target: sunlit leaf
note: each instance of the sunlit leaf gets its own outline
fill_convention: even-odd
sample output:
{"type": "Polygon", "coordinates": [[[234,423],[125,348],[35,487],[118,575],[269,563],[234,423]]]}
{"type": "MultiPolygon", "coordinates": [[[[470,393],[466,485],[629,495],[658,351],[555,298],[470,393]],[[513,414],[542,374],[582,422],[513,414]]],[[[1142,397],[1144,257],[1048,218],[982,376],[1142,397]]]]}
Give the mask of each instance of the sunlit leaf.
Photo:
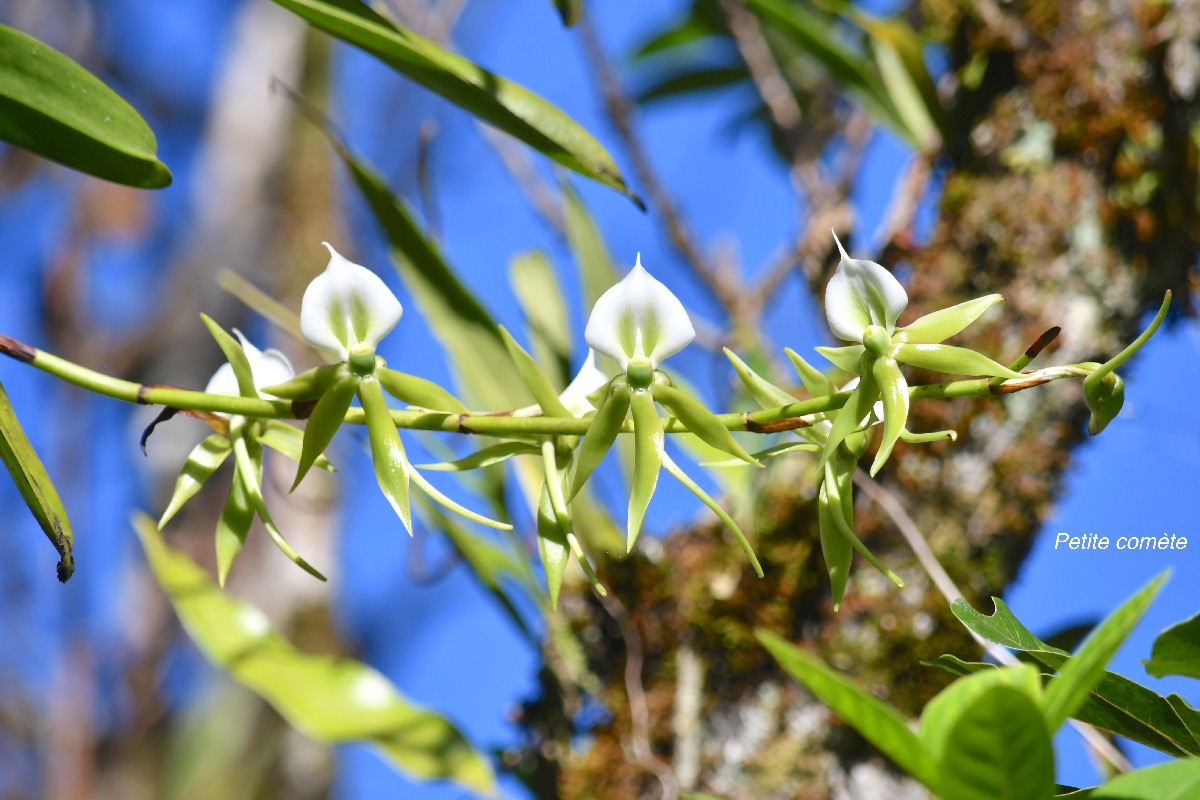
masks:
{"type": "Polygon", "coordinates": [[[114,182],[142,188],[160,188],[171,184],[170,170],[156,157],[157,145],[154,133],[137,111],[107,85],[64,54],[15,29],[0,24],[0,138],[69,167],[114,182]]]}
{"type": "Polygon", "coordinates": [[[357,661],[303,653],[273,631],[263,612],[220,591],[197,565],[180,552],[165,544],[150,519],[141,516],[133,520],[153,574],[170,599],[191,639],[210,661],[262,697],[299,731],[320,742],[372,742],[387,761],[409,776],[419,780],[447,779],[469,790],[489,794],[495,793],[494,775],[486,758],[473,749],[451,722],[410,702],[380,673],[357,661]]]}
{"type": "Polygon", "coordinates": [[[1171,675],[1177,675],[1200,679],[1200,613],[1189,619],[1172,626],[1161,632],[1154,642],[1151,658],[1144,662],[1147,672],[1151,675],[1159,678],[1171,675]]]}
{"type": "Polygon", "coordinates": [[[537,362],[548,373],[555,385],[565,386],[571,377],[570,356],[572,349],[572,336],[564,299],[567,295],[560,284],[556,271],[543,253],[535,251],[519,255],[512,260],[509,271],[511,283],[527,322],[533,354],[537,362]]]}
{"type": "Polygon", "coordinates": [[[599,297],[621,278],[614,269],[602,235],[595,221],[568,181],[564,179],[561,184],[564,223],[569,245],[580,275],[585,315],[592,309],[599,297]]]}

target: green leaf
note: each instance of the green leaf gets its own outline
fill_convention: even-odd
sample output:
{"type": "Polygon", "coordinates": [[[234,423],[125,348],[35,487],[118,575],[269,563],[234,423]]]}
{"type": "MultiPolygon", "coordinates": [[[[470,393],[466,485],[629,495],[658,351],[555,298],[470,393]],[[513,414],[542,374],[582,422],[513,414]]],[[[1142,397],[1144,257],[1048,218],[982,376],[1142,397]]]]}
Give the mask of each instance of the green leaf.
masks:
{"type": "Polygon", "coordinates": [[[73,532],[63,504],[45,468],[28,439],[15,413],[4,387],[0,383],[0,456],[27,506],[60,556],[57,571],[58,580],[66,582],[74,572],[73,547],[73,532]]]}
{"type": "Polygon", "coordinates": [[[357,390],[359,378],[351,374],[344,374],[321,397],[309,418],[303,436],[302,451],[297,474],[290,491],[295,490],[316,460],[326,449],[342,423],[357,390]]]}
{"type": "Polygon", "coordinates": [[[892,355],[897,361],[920,368],[951,374],[961,375],[1002,377],[1009,379],[1020,379],[1022,375],[973,350],[942,344],[902,344],[895,345],[892,355]]]}
{"type": "Polygon", "coordinates": [[[176,481],[171,499],[158,524],[160,531],[183,506],[189,500],[196,494],[207,480],[224,462],[232,451],[228,437],[216,434],[212,434],[195,446],[189,455],[176,481]]]}
{"type": "Polygon", "coordinates": [[[540,448],[536,445],[523,442],[507,441],[484,448],[456,461],[417,465],[423,469],[438,471],[464,471],[476,469],[501,463],[517,455],[536,455],[540,453],[540,448]]]}
{"type": "Polygon", "coordinates": [[[582,8],[582,0],[552,0],[561,18],[563,25],[568,27],[572,26],[578,22],[582,8]]]}
{"type": "Polygon", "coordinates": [[[580,443],[571,488],[567,499],[573,499],[584,485],[594,469],[599,465],[612,446],[620,431],[630,407],[631,399],[631,390],[626,384],[612,387],[597,411],[580,443]]]}
{"type": "Polygon", "coordinates": [[[751,76],[749,71],[743,63],[734,65],[700,66],[672,73],[661,78],[637,92],[635,100],[641,105],[685,95],[738,85],[749,80],[751,76]]]}
{"type": "Polygon", "coordinates": [[[694,434],[712,447],[735,456],[754,466],[762,466],[759,462],[745,450],[724,425],[705,407],[684,393],[666,384],[654,384],[650,390],[653,399],[661,404],[694,434]]]}
{"type": "Polygon", "coordinates": [[[304,371],[284,383],[262,388],[262,392],[282,399],[295,400],[312,400],[320,398],[328,392],[338,380],[349,375],[349,369],[345,363],[324,365],[304,371]]]}
{"type": "Polygon", "coordinates": [[[500,326],[499,330],[509,354],[522,380],[546,416],[572,418],[571,412],[565,407],[553,385],[537,363],[512,337],[504,327],[500,326]]]}
{"type": "Polygon", "coordinates": [[[1200,758],[1189,758],[1180,761],[1161,764],[1120,775],[1104,785],[1091,790],[1088,800],[1189,800],[1200,795],[1200,758]]]}
{"type": "MultiPolygon", "coordinates": [[[[235,463],[233,478],[228,496],[217,525],[215,533],[215,546],[219,586],[224,586],[233,563],[243,546],[254,519],[254,511],[238,467],[235,463]]],[[[232,452],[232,446],[227,452],[232,452]]]]}
{"type": "Polygon", "coordinates": [[[412,778],[420,780],[447,779],[471,791],[493,794],[496,788],[492,770],[486,758],[472,748],[457,729],[440,715],[416,706],[401,695],[378,671],[353,660],[302,653],[272,630],[263,612],[218,590],[199,567],[179,551],[166,545],[148,517],[137,517],[134,523],[154,576],[169,597],[186,631],[204,655],[238,682],[260,695],[296,729],[315,740],[331,743],[362,741],[374,744],[386,761],[412,778]]]}
{"type": "Polygon", "coordinates": [[[1171,675],[1177,675],[1200,679],[1200,613],[1189,619],[1172,626],[1161,632],[1154,642],[1151,658],[1143,662],[1148,673],[1155,677],[1160,678],[1171,675]]]}
{"type": "MultiPolygon", "coordinates": [[[[941,765],[941,795],[956,800],[1049,800],[1055,792],[1054,757],[1051,737],[1038,707],[1024,692],[1002,685],[994,685],[963,712],[949,733],[941,765]]],[[[1003,673],[998,670],[958,681],[955,686],[971,680],[989,678],[1003,673]]]]}
{"type": "Polygon", "coordinates": [[[572,336],[566,308],[563,299],[566,295],[559,282],[556,272],[544,254],[536,251],[517,256],[510,264],[510,281],[528,324],[531,344],[535,360],[548,372],[553,385],[566,386],[571,379],[570,356],[572,349],[572,336]]]}
{"type": "Polygon", "coordinates": [[[540,494],[537,512],[538,549],[546,576],[548,592],[552,607],[556,609],[564,573],[570,557],[570,550],[565,534],[561,528],[550,498],[548,481],[555,479],[551,476],[546,476],[540,494]]]}
{"type": "Polygon", "coordinates": [[[630,553],[639,534],[646,510],[656,488],[660,468],[664,442],[663,422],[659,415],[652,396],[647,390],[633,391],[630,397],[633,421],[635,446],[634,457],[634,467],[628,511],[626,548],[630,553]]]}
{"type": "Polygon", "coordinates": [[[308,21],[312,25],[365,51],[415,82],[435,92],[482,120],[526,143],[563,166],[624,193],[640,205],[641,201],[629,191],[612,157],[594,137],[558,108],[532,92],[442,48],[433,42],[396,25],[357,0],[274,0],[280,5],[308,21]]]}
{"type": "Polygon", "coordinates": [[[375,374],[383,388],[390,394],[405,403],[427,409],[461,414],[469,412],[466,406],[440,385],[423,378],[387,368],[376,369],[375,374]]]}
{"type": "Polygon", "coordinates": [[[370,375],[359,382],[358,393],[366,419],[375,473],[378,485],[411,536],[412,528],[409,488],[411,470],[395,425],[392,419],[378,379],[370,375]]]}
{"type": "Polygon", "coordinates": [[[564,179],[561,183],[563,202],[563,217],[569,246],[579,271],[586,316],[602,294],[619,281],[620,277],[613,268],[612,261],[598,226],[568,181],[564,179]]]}
{"type": "MultiPolygon", "coordinates": [[[[263,444],[279,452],[291,460],[298,462],[301,458],[303,443],[303,434],[301,430],[279,420],[269,419],[264,421],[265,425],[262,432],[258,436],[258,440],[263,444]]],[[[330,472],[337,471],[323,454],[315,459],[314,466],[330,472]]]]}
{"type": "Polygon", "coordinates": [[[961,332],[994,304],[1003,300],[1000,294],[991,294],[924,315],[908,325],[896,330],[896,340],[917,344],[937,344],[961,332]]]}
{"type": "Polygon", "coordinates": [[[679,467],[665,451],[660,452],[663,467],[708,507],[733,534],[736,540],[746,554],[757,576],[762,578],[764,574],[761,566],[748,539],[734,520],[719,504],[679,467]]]}
{"type": "Polygon", "coordinates": [[[69,167],[113,182],[141,188],[160,188],[171,184],[170,170],[156,157],[157,145],[154,133],[137,111],[107,85],[71,59],[30,36],[0,24],[0,138],[69,167]]]}
{"type": "Polygon", "coordinates": [[[761,629],[754,634],[784,669],[846,721],[882,753],[927,787],[936,790],[937,774],[935,764],[918,738],[895,709],[831,669],[814,656],[794,646],[775,634],[761,629]]]}
{"type": "Polygon", "coordinates": [[[908,385],[895,360],[885,357],[875,360],[872,370],[880,389],[884,409],[883,436],[875,458],[870,469],[870,474],[873,478],[890,456],[895,445],[904,431],[910,407],[908,385]]]}
{"type": "Polygon", "coordinates": [[[1167,579],[1168,573],[1164,572],[1126,601],[1094,629],[1077,651],[1074,658],[1059,670],[1059,676],[1050,686],[1046,693],[1045,715],[1052,732],[1079,708],[1093,688],[1104,678],[1106,665],[1143,615],[1167,579]]]}
{"type": "Polygon", "coordinates": [[[774,408],[792,404],[798,400],[794,395],[775,385],[757,373],[737,355],[727,347],[722,349],[736,373],[750,395],[761,408],[774,408]]]}
{"type": "Polygon", "coordinates": [[[232,368],[237,381],[240,394],[244,397],[258,398],[250,363],[240,343],[230,335],[218,324],[207,315],[202,313],[201,318],[205,326],[218,344],[232,368]]]}

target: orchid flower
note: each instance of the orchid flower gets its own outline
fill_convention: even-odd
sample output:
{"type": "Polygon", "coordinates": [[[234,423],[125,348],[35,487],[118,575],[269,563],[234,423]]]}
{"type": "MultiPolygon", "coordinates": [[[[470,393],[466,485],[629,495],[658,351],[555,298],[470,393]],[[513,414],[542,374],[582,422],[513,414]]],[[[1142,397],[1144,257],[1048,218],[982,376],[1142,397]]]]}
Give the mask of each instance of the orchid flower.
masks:
{"type": "MultiPolygon", "coordinates": [[[[253,383],[256,391],[262,391],[263,387],[269,386],[287,381],[293,377],[294,372],[291,362],[281,351],[273,348],[263,351],[254,346],[238,329],[234,327],[233,332],[245,353],[253,378],[253,383]]],[[[227,362],[218,368],[209,381],[205,389],[205,393],[237,396],[241,394],[232,363],[227,362]]]]}
{"type": "Polygon", "coordinates": [[[342,257],[332,246],[324,242],[331,255],[325,271],[312,280],[306,289],[301,302],[300,327],[304,340],[323,353],[341,361],[350,361],[357,355],[362,359],[364,354],[373,362],[374,351],[382,338],[392,330],[402,316],[403,307],[384,282],[371,271],[342,257]]]}
{"type": "Polygon", "coordinates": [[[1002,297],[996,293],[930,313],[899,329],[895,322],[908,304],[908,296],[899,281],[878,263],[850,258],[834,233],[841,260],[826,289],[825,306],[827,320],[834,335],[852,344],[835,348],[815,348],[838,367],[862,377],[845,406],[851,413],[837,416],[821,456],[824,464],[842,440],[858,427],[878,398],[883,400],[884,437],[870,472],[873,476],[889,456],[897,440],[920,441],[952,437],[952,431],[913,435],[905,429],[909,407],[909,391],[900,364],[953,374],[1019,378],[1020,374],[972,350],[940,344],[946,339],[962,331],[1002,297]]]}

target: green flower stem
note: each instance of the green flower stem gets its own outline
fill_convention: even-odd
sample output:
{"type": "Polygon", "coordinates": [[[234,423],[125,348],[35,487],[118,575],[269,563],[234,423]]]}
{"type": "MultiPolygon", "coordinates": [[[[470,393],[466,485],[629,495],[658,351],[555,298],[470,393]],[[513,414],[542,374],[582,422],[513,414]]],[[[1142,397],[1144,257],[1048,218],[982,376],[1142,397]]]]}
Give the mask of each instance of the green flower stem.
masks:
{"type": "MultiPolygon", "coordinates": [[[[0,335],[0,352],[44,371],[68,382],[101,395],[133,403],[264,418],[289,419],[302,418],[312,411],[309,403],[218,395],[166,386],[141,384],[111,377],[0,335]]],[[[512,416],[511,412],[460,414],[419,410],[390,410],[391,417],[398,428],[496,436],[583,435],[589,426],[590,419],[512,416]]],[[[1014,393],[1060,379],[1087,377],[1099,364],[1088,362],[1036,370],[994,385],[988,377],[909,387],[911,401],[1014,393]]],[[[849,391],[758,411],[716,414],[716,419],[730,431],[774,433],[805,427],[810,423],[804,417],[841,408],[850,396],[849,391]]],[[[365,424],[365,416],[361,408],[351,408],[345,416],[346,423],[365,424]]],[[[677,419],[664,420],[667,434],[688,431],[677,419]]],[[[621,432],[632,433],[632,424],[626,420],[621,432]]]]}

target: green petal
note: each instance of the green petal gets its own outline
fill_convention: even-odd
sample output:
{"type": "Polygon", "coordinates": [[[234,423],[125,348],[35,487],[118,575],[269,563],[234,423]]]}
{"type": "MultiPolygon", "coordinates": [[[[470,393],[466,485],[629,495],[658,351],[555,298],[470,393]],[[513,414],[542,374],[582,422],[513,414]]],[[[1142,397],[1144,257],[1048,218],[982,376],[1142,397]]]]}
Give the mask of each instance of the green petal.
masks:
{"type": "Polygon", "coordinates": [[[188,500],[192,498],[226,459],[231,452],[230,440],[225,436],[213,434],[202,441],[191,451],[178,477],[169,503],[158,524],[160,531],[188,500]]]}
{"type": "Polygon", "coordinates": [[[773,384],[750,368],[747,364],[728,348],[724,348],[724,352],[731,363],[736,373],[751,396],[762,408],[775,408],[796,403],[798,398],[785,390],[773,384]]]}
{"type": "Polygon", "coordinates": [[[307,422],[303,437],[302,450],[296,477],[290,491],[294,491],[303,479],[318,457],[325,451],[341,424],[358,388],[359,378],[351,374],[346,374],[341,377],[322,395],[307,422]]]}
{"type": "MultiPolygon", "coordinates": [[[[219,584],[223,587],[233,562],[242,549],[254,517],[254,512],[236,464],[230,491],[218,522],[215,534],[215,546],[219,584]]],[[[227,453],[232,451],[231,446],[227,453]]]]}
{"type": "Polygon", "coordinates": [[[558,468],[554,442],[548,440],[542,443],[542,452],[546,478],[544,484],[548,491],[551,503],[558,525],[593,589],[601,596],[607,596],[607,591],[600,583],[574,531],[573,519],[563,493],[563,472],[558,468]]]}
{"type": "Polygon", "coordinates": [[[631,394],[630,401],[633,419],[635,450],[631,492],[628,509],[627,534],[627,550],[631,551],[640,531],[648,505],[656,488],[664,442],[663,422],[659,415],[653,398],[648,391],[636,391],[631,394]]]}
{"type": "Polygon", "coordinates": [[[880,389],[884,408],[883,437],[870,471],[873,477],[887,460],[904,429],[909,411],[909,393],[907,383],[895,360],[890,358],[879,358],[871,369],[880,389]]]}
{"type": "Polygon", "coordinates": [[[541,489],[537,515],[538,549],[546,575],[547,587],[552,607],[556,609],[564,572],[570,556],[570,551],[565,535],[560,527],[550,498],[547,481],[554,479],[547,475],[541,489]]]}
{"type": "Polygon", "coordinates": [[[232,368],[237,381],[240,394],[245,397],[258,398],[259,396],[255,387],[250,363],[240,343],[207,315],[202,313],[201,318],[204,324],[218,344],[232,368]]]}
{"type": "Polygon", "coordinates": [[[371,376],[362,379],[358,386],[358,394],[365,414],[376,478],[380,488],[411,536],[412,528],[409,488],[411,470],[395,425],[391,417],[379,380],[371,376]]]}
{"type": "MultiPolygon", "coordinates": [[[[294,461],[300,461],[303,447],[303,431],[279,420],[267,419],[263,430],[257,437],[259,442],[273,449],[294,461]]],[[[324,455],[320,455],[314,460],[314,465],[329,472],[337,471],[324,455]]]]}
{"type": "Polygon", "coordinates": [[[976,320],[980,315],[994,304],[1003,300],[1000,294],[991,294],[926,314],[908,325],[896,331],[896,340],[916,344],[936,344],[959,333],[976,320]]]}
{"type": "Polygon", "coordinates": [[[861,344],[837,347],[829,347],[819,346],[814,349],[841,370],[851,373],[858,374],[860,368],[859,363],[865,349],[861,344]]]}
{"type": "Polygon", "coordinates": [[[830,579],[835,613],[839,609],[844,593],[852,560],[853,550],[851,543],[842,533],[834,521],[827,490],[823,482],[819,490],[818,505],[819,531],[823,555],[830,579]]]}
{"type": "Polygon", "coordinates": [[[320,366],[301,373],[283,383],[263,388],[262,392],[282,399],[295,400],[314,400],[326,394],[340,378],[349,374],[348,369],[344,363],[337,363],[320,366]]]}
{"type": "Polygon", "coordinates": [[[558,393],[535,360],[517,343],[503,326],[499,326],[500,333],[521,378],[546,416],[572,418],[573,416],[560,399],[558,393]]]}
{"type": "Polygon", "coordinates": [[[523,442],[507,441],[484,448],[461,459],[453,461],[416,465],[422,469],[437,471],[468,471],[501,463],[517,455],[535,455],[540,453],[540,448],[535,445],[523,442]]]}
{"type": "Polygon", "coordinates": [[[1020,373],[1014,371],[973,350],[953,346],[936,344],[913,344],[901,343],[894,348],[892,355],[897,361],[920,368],[951,374],[973,376],[977,375],[1019,379],[1023,377],[1020,373]]]}
{"type": "Polygon", "coordinates": [[[466,406],[443,387],[429,380],[387,368],[376,369],[375,374],[386,391],[393,396],[405,403],[427,409],[455,413],[468,413],[466,406]]]}
{"type": "Polygon", "coordinates": [[[709,411],[699,403],[679,390],[665,384],[655,384],[649,390],[654,400],[660,403],[695,435],[711,446],[735,456],[754,466],[763,466],[741,446],[726,427],[709,411]]]}
{"type": "Polygon", "coordinates": [[[764,574],[760,563],[747,538],[733,519],[720,505],[679,467],[664,450],[661,454],[663,467],[708,507],[733,534],[735,538],[746,554],[757,576],[762,578],[764,574]]]}
{"type": "Polygon", "coordinates": [[[580,443],[576,460],[576,464],[568,499],[573,499],[583,486],[594,469],[598,466],[613,444],[619,433],[630,407],[631,391],[627,385],[614,385],[598,409],[580,443]]]}
{"type": "MultiPolygon", "coordinates": [[[[826,374],[813,366],[791,348],[785,348],[785,353],[798,373],[804,386],[812,397],[822,397],[834,394],[838,391],[826,374]]],[[[826,348],[826,350],[846,350],[848,356],[856,352],[858,356],[854,358],[855,366],[864,349],[859,346],[851,346],[847,348],[826,348]]],[[[852,372],[856,371],[856,366],[846,370],[852,372]]]]}

